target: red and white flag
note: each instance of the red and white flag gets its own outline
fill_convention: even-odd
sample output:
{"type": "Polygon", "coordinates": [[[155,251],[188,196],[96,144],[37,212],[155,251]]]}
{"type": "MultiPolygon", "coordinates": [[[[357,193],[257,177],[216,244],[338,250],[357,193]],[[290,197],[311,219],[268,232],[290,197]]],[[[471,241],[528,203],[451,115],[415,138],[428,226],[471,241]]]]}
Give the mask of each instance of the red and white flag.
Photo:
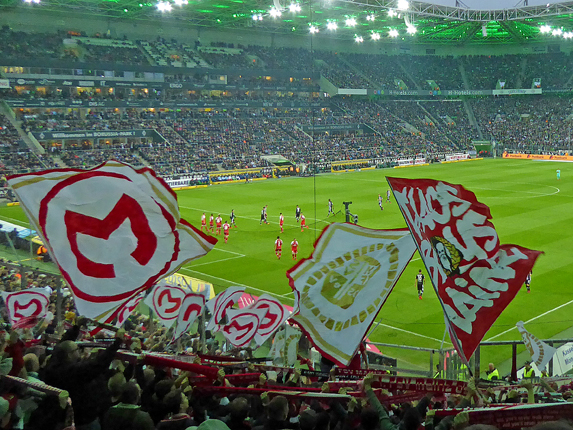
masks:
{"type": "Polygon", "coordinates": [[[515,245],[500,245],[496,230],[490,221],[491,215],[489,207],[477,201],[475,194],[461,186],[435,180],[423,179],[416,180],[397,178],[387,178],[395,197],[418,248],[443,308],[454,346],[465,359],[469,359],[487,331],[518,292],[540,253],[515,245]]]}
{"type": "Polygon", "coordinates": [[[205,297],[203,294],[191,293],[187,293],[182,302],[177,320],[177,324],[175,330],[174,329],[173,341],[177,340],[180,337],[186,332],[187,332],[198,316],[202,315],[205,305],[205,297]]]}
{"type": "Polygon", "coordinates": [[[120,328],[137,307],[144,298],[145,294],[143,291],[136,296],[126,302],[122,305],[120,307],[117,313],[117,320],[115,326],[118,328],[120,328]]]}
{"type": "Polygon", "coordinates": [[[286,273],[295,295],[295,313],[291,320],[301,327],[318,350],[332,361],[344,366],[349,364],[362,340],[416,249],[410,233],[407,229],[389,230],[373,230],[350,224],[333,223],[325,228],[316,243],[311,257],[300,262],[286,273]]]}
{"type": "Polygon", "coordinates": [[[254,338],[255,343],[259,346],[263,344],[287,319],[291,314],[278,300],[267,294],[263,294],[258,300],[250,305],[247,309],[256,310],[265,310],[266,313],[261,321],[254,338]]]}
{"type": "Polygon", "coordinates": [[[225,316],[228,309],[232,308],[233,305],[239,301],[245,289],[244,287],[229,287],[207,302],[206,306],[212,316],[205,330],[213,330],[217,328],[219,324],[224,323],[225,316]]]}
{"type": "Polygon", "coordinates": [[[522,336],[525,345],[533,361],[539,370],[545,370],[547,365],[553,357],[557,349],[542,341],[525,329],[523,321],[519,321],[516,325],[518,330],[522,336]]]}
{"type": "Polygon", "coordinates": [[[177,321],[183,301],[187,293],[183,287],[168,285],[161,283],[156,284],[149,295],[146,297],[144,302],[154,313],[158,319],[165,327],[169,328],[177,321]]]}
{"type": "Polygon", "coordinates": [[[232,309],[228,308],[226,312],[228,322],[221,328],[221,331],[227,340],[236,347],[244,347],[249,345],[254,338],[261,323],[267,314],[267,309],[232,309]]]}
{"type": "Polygon", "coordinates": [[[16,292],[2,292],[2,296],[6,305],[8,316],[12,325],[17,325],[21,322],[27,321],[26,326],[30,324],[34,325],[36,324],[31,322],[46,316],[49,303],[50,294],[43,288],[32,288],[16,292]]]}
{"type": "Polygon", "coordinates": [[[137,170],[125,164],[112,160],[90,170],[58,169],[26,174],[9,176],[8,180],[28,217],[37,230],[73,293],[79,314],[108,323],[114,319],[121,305],[153,285],[158,280],[174,272],[185,262],[199,258],[213,248],[217,240],[203,234],[180,217],[176,195],[164,181],[147,168],[137,170]]]}

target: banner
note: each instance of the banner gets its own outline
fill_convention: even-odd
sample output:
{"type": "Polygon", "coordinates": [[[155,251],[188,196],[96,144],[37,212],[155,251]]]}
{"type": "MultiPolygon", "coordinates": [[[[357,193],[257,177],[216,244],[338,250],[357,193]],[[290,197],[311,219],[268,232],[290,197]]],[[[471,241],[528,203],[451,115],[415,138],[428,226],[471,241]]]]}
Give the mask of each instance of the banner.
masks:
{"type": "Polygon", "coordinates": [[[151,137],[156,141],[160,140],[156,131],[152,129],[142,129],[140,130],[116,130],[94,131],[90,130],[80,131],[55,131],[51,132],[47,131],[37,132],[31,133],[38,141],[68,139],[97,139],[120,138],[140,138],[151,137]]]}
{"type": "Polygon", "coordinates": [[[407,229],[389,230],[373,230],[350,224],[333,223],[325,228],[316,243],[311,257],[301,261],[286,273],[295,295],[295,314],[291,319],[301,327],[318,350],[332,361],[344,366],[349,363],[371,324],[393,288],[400,275],[415,251],[415,245],[407,229]]]}
{"type": "Polygon", "coordinates": [[[219,324],[223,323],[228,309],[232,308],[233,305],[239,301],[245,289],[244,287],[229,287],[212,299],[208,301],[206,305],[212,316],[205,330],[214,330],[219,324]]]}
{"type": "Polygon", "coordinates": [[[573,161],[573,156],[569,155],[554,155],[536,154],[532,154],[510,153],[504,152],[502,156],[503,158],[514,159],[519,159],[542,160],[566,161],[573,161]]]}
{"type": "Polygon", "coordinates": [[[427,269],[444,311],[452,342],[461,356],[468,360],[487,331],[518,292],[540,253],[515,245],[500,245],[497,233],[492,223],[489,207],[477,201],[475,194],[460,186],[428,179],[415,180],[396,178],[387,178],[401,211],[417,245],[420,254],[427,269]]]}
{"type": "Polygon", "coordinates": [[[144,298],[145,293],[141,291],[141,293],[137,295],[128,301],[123,304],[119,309],[117,315],[117,320],[115,326],[118,328],[122,327],[125,322],[128,318],[133,312],[144,298]]]}
{"type": "Polygon", "coordinates": [[[10,83],[8,79],[0,79],[0,89],[6,89],[10,88],[10,83]]]}
{"type": "Polygon", "coordinates": [[[163,285],[176,286],[182,288],[186,293],[191,292],[200,294],[205,296],[206,300],[209,300],[216,296],[212,284],[177,272],[169,276],[162,278],[160,282],[163,285]]]}
{"type": "Polygon", "coordinates": [[[519,332],[530,355],[532,360],[539,370],[544,370],[556,351],[556,349],[538,339],[538,338],[527,331],[524,327],[523,321],[519,321],[516,325],[519,332]]]}
{"type": "Polygon", "coordinates": [[[157,280],[172,273],[185,263],[203,256],[213,248],[217,240],[203,234],[180,217],[176,194],[149,168],[136,170],[125,164],[112,160],[90,170],[68,169],[57,169],[27,174],[8,176],[8,183],[12,187],[29,219],[39,233],[53,260],[58,266],[73,294],[78,313],[92,319],[108,323],[114,320],[119,307],[152,286],[157,280]]]}
{"type": "Polygon", "coordinates": [[[187,293],[182,302],[177,320],[177,324],[173,336],[173,341],[177,340],[181,336],[188,331],[191,326],[199,316],[203,314],[205,303],[205,296],[201,294],[187,293]]]}
{"type": "Polygon", "coordinates": [[[248,346],[255,336],[260,325],[267,313],[267,309],[227,309],[226,312],[228,323],[222,326],[221,330],[226,339],[235,347],[241,347],[248,346]]]}
{"type": "Polygon", "coordinates": [[[25,320],[31,324],[35,325],[34,321],[45,316],[50,302],[50,295],[46,289],[42,288],[32,288],[16,292],[2,292],[2,297],[5,303],[9,319],[12,325],[16,325],[25,320]]]}

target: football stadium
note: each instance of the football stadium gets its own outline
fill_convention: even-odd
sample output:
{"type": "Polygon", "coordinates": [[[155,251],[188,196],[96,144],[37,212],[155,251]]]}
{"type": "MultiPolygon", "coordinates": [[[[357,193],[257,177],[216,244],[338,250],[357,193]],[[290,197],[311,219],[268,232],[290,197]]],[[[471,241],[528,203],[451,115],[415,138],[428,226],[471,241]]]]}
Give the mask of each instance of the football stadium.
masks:
{"type": "Polygon", "coordinates": [[[499,1],[299,0],[0,0],[0,255],[1,291],[0,429],[76,429],[325,430],[410,430],[439,425],[445,430],[485,425],[500,429],[543,428],[573,429],[573,295],[569,293],[573,269],[573,181],[571,130],[573,114],[573,2],[499,1]]]}

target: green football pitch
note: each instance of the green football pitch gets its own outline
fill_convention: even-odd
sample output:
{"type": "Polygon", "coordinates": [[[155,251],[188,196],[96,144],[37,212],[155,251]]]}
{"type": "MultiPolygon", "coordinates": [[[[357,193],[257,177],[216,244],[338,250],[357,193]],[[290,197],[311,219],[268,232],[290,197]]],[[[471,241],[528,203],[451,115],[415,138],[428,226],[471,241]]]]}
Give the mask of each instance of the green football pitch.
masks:
{"type": "MultiPolygon", "coordinates": [[[[387,176],[437,179],[461,184],[476,194],[479,200],[489,206],[501,243],[512,243],[545,252],[534,267],[530,295],[523,288],[485,336],[485,340],[520,340],[514,323],[523,320],[527,329],[540,338],[561,338],[573,324],[573,284],[573,165],[567,163],[497,159],[399,169],[385,169],[320,175],[313,178],[285,178],[244,183],[214,185],[206,188],[178,191],[178,198],[182,216],[199,229],[201,213],[220,215],[227,221],[232,208],[237,216],[237,228],[232,229],[228,244],[224,243],[222,236],[214,249],[206,256],[181,268],[182,273],[213,283],[217,292],[228,286],[247,286],[247,292],[257,295],[267,292],[276,296],[287,305],[293,305],[293,295],[284,273],[294,264],[290,256],[290,243],[295,237],[299,243],[299,259],[309,256],[316,238],[329,222],[344,222],[343,201],[351,201],[350,211],[359,216],[359,224],[368,228],[385,229],[405,227],[405,223],[395,202],[385,203],[383,212],[378,205],[378,193],[386,200],[387,176]],[[298,203],[307,219],[308,228],[303,233],[295,219],[295,208],[298,203]],[[282,260],[277,260],[274,253],[274,241],[279,233],[284,242],[282,260]],[[268,204],[268,225],[259,223],[261,208],[268,204]],[[329,197],[334,202],[335,216],[327,217],[329,197]],[[284,233],[280,234],[279,215],[282,211],[285,217],[284,233]],[[561,169],[561,181],[556,179],[556,169],[561,169]]],[[[444,322],[440,305],[427,277],[426,290],[422,300],[418,300],[414,277],[419,269],[425,269],[417,253],[404,272],[380,313],[370,335],[370,341],[439,349],[444,335],[444,322]]],[[[384,353],[399,358],[401,363],[428,370],[429,353],[407,351],[391,348],[381,348],[384,353]]],[[[510,347],[484,347],[481,356],[482,369],[490,361],[499,362],[510,357],[510,347]]],[[[19,207],[0,208],[0,218],[26,225],[28,221],[19,207]]],[[[443,347],[452,347],[447,335],[443,347]]]]}

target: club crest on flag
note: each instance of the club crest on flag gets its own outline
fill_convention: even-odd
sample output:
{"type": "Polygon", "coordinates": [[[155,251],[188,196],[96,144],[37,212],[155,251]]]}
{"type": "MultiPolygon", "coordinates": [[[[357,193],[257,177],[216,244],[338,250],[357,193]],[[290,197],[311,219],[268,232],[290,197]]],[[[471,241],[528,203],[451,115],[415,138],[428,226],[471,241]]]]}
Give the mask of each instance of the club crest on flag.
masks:
{"type": "Polygon", "coordinates": [[[544,370],[551,359],[557,350],[553,347],[542,341],[525,329],[523,321],[519,321],[516,326],[521,335],[524,343],[530,355],[532,360],[536,365],[539,370],[544,370]]]}
{"type": "Polygon", "coordinates": [[[121,305],[154,284],[157,280],[174,272],[182,264],[206,254],[217,241],[202,234],[180,217],[176,196],[166,183],[147,168],[137,170],[116,161],[109,161],[91,170],[61,169],[11,176],[8,180],[30,220],[35,226],[73,293],[79,314],[92,318],[106,314],[106,322],[111,322],[121,305]]]}
{"type": "Polygon", "coordinates": [[[44,317],[46,315],[49,303],[49,294],[44,288],[32,288],[16,292],[2,292],[2,296],[4,300],[9,318],[12,324],[15,324],[25,319],[35,319],[44,317]]]}
{"type": "Polygon", "coordinates": [[[408,230],[373,230],[350,224],[333,223],[325,228],[315,245],[315,249],[311,257],[302,261],[286,273],[295,294],[295,313],[292,319],[306,332],[313,343],[323,354],[339,364],[346,365],[350,362],[360,342],[394,286],[397,280],[415,251],[415,245],[408,230]]]}

